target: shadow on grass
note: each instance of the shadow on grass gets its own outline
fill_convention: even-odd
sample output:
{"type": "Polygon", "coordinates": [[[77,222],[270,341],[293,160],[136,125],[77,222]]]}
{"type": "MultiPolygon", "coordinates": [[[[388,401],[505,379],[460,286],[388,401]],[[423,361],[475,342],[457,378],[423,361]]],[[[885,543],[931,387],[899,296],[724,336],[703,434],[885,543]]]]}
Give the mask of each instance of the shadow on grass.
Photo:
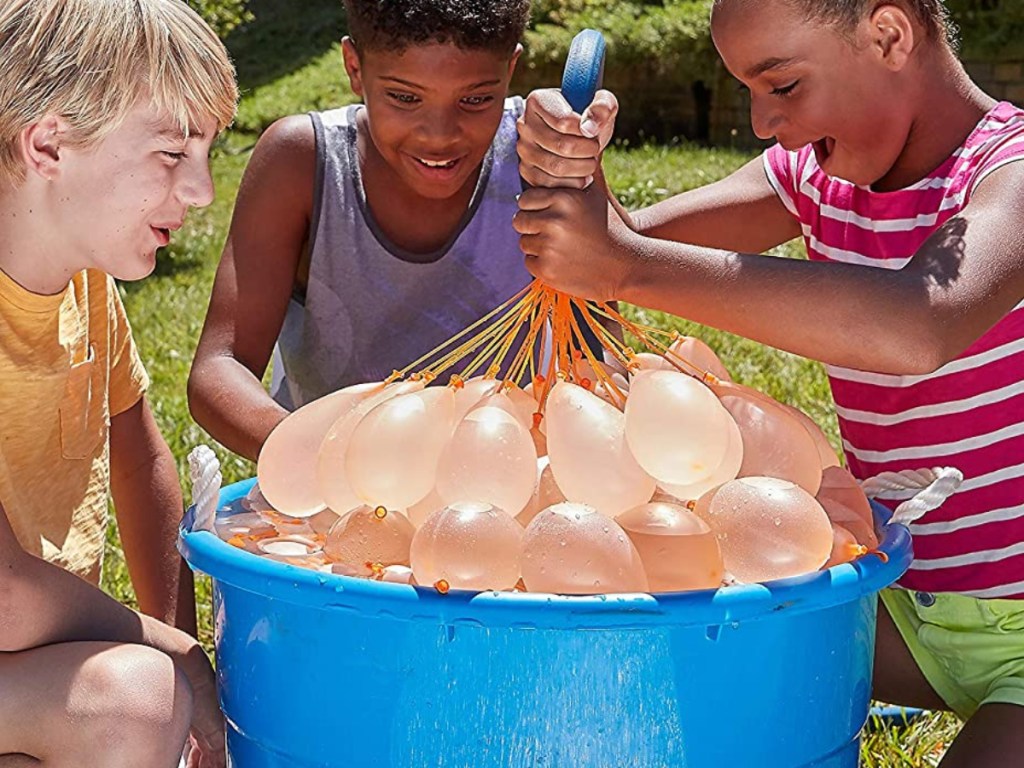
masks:
{"type": "Polygon", "coordinates": [[[250,0],[249,8],[256,19],[237,29],[228,36],[226,43],[236,64],[240,86],[243,93],[271,82],[300,68],[319,56],[340,40],[346,27],[343,0],[250,0]]]}
{"type": "Polygon", "coordinates": [[[146,280],[128,281],[119,282],[119,286],[127,294],[132,294],[142,289],[148,281],[154,278],[164,278],[194,272],[203,268],[204,261],[194,248],[190,248],[187,244],[182,246],[176,245],[158,250],[156,265],[153,271],[146,280]]]}

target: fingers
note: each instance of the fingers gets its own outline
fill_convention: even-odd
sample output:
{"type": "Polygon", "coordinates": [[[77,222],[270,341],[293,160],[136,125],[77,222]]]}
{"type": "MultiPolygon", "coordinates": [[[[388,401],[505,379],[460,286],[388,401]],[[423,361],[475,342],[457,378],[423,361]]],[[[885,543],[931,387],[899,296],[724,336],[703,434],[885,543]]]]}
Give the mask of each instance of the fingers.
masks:
{"type": "Polygon", "coordinates": [[[576,188],[583,188],[596,171],[599,161],[599,147],[598,140],[556,133],[546,124],[531,126],[524,118],[519,121],[519,139],[516,147],[520,158],[520,175],[532,186],[562,186],[576,188]]]}
{"type": "Polygon", "coordinates": [[[584,136],[580,129],[580,123],[579,118],[558,89],[540,89],[532,92],[527,98],[524,115],[530,123],[541,122],[550,129],[558,133],[567,135],[584,136]]]}
{"type": "Polygon", "coordinates": [[[580,125],[581,133],[585,136],[598,139],[601,151],[605,148],[613,136],[615,123],[619,107],[616,97],[609,91],[600,89],[589,107],[584,111],[580,125]]]}
{"type": "Polygon", "coordinates": [[[520,212],[542,211],[551,207],[555,201],[568,192],[539,187],[526,190],[519,196],[518,203],[520,212]]]}
{"type": "Polygon", "coordinates": [[[617,99],[610,91],[599,91],[581,119],[572,109],[559,91],[554,89],[543,89],[531,93],[527,100],[524,115],[518,120],[519,138],[517,149],[520,159],[520,174],[527,183],[536,187],[560,187],[583,189],[591,184],[600,164],[601,153],[612,137],[618,109],[617,99]]]}

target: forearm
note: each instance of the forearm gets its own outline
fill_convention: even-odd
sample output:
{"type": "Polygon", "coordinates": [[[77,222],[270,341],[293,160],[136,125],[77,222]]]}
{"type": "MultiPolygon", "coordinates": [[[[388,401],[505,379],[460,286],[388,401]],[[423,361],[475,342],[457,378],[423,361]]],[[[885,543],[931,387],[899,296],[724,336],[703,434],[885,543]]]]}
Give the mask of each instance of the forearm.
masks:
{"type": "Polygon", "coordinates": [[[198,356],[188,382],[189,407],[193,417],[213,438],[233,452],[255,462],[264,443],[272,430],[288,415],[288,411],[273,400],[255,375],[239,361],[227,356],[217,355],[202,359],[198,356]]]}
{"type": "Polygon", "coordinates": [[[623,300],[668,312],[828,364],[878,372],[901,374],[930,372],[950,356],[949,339],[931,308],[932,297],[925,281],[909,273],[840,264],[826,264],[714,250],[633,235],[624,239],[624,261],[631,264],[618,293],[623,300]]]}
{"type": "Polygon", "coordinates": [[[147,445],[137,446],[131,453],[114,448],[111,459],[111,486],[121,540],[133,586],[142,612],[192,634],[196,631],[195,605],[192,576],[176,549],[177,532],[183,508],[182,496],[173,455],[157,434],[147,445]]]}
{"type": "Polygon", "coordinates": [[[201,650],[193,638],[154,619],[131,610],[78,577],[41,559],[22,552],[17,557],[0,563],[0,652],[16,652],[58,643],[85,641],[100,641],[144,644],[159,649],[190,669],[195,648],[201,650]]]}
{"type": "Polygon", "coordinates": [[[800,236],[799,224],[784,207],[767,180],[760,158],[752,161],[725,179],[677,195],[631,214],[632,230],[649,237],[744,253],[761,253],[800,236]]]}

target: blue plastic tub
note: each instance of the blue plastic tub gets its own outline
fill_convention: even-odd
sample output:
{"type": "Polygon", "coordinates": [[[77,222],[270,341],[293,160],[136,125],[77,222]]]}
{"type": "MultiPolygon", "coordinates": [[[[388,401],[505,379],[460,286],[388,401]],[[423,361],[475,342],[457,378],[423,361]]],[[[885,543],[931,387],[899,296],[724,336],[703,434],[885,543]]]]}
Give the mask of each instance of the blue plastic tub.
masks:
{"type": "MultiPolygon", "coordinates": [[[[793,768],[807,766],[854,768],[858,761],[858,736],[868,714],[878,591],[900,577],[911,561],[910,534],[899,524],[881,528],[887,563],[875,555],[821,572],[766,584],[657,596],[564,597],[517,593],[449,593],[319,573],[252,556],[205,532],[191,532],[191,510],[183,522],[180,549],[192,567],[213,577],[217,671],[232,763],[241,768],[332,766],[342,768],[793,768]]],[[[225,488],[220,503],[229,504],[248,492],[252,481],[225,488]]]]}

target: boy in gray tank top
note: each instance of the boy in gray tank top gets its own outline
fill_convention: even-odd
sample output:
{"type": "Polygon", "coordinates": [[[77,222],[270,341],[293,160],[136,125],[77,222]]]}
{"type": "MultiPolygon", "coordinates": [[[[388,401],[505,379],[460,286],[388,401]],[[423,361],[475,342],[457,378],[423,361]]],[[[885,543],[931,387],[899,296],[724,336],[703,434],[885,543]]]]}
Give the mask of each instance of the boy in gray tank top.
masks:
{"type": "Polygon", "coordinates": [[[219,443],[255,461],[268,434],[293,409],[352,383],[379,380],[413,362],[517,293],[530,281],[512,222],[520,190],[515,123],[522,113],[522,100],[505,98],[529,14],[529,0],[346,0],[351,37],[342,40],[345,65],[354,92],[364,104],[279,120],[260,138],[243,180],[189,381],[189,404],[195,418],[219,443]],[[283,372],[270,396],[260,383],[276,343],[283,372]]]}

